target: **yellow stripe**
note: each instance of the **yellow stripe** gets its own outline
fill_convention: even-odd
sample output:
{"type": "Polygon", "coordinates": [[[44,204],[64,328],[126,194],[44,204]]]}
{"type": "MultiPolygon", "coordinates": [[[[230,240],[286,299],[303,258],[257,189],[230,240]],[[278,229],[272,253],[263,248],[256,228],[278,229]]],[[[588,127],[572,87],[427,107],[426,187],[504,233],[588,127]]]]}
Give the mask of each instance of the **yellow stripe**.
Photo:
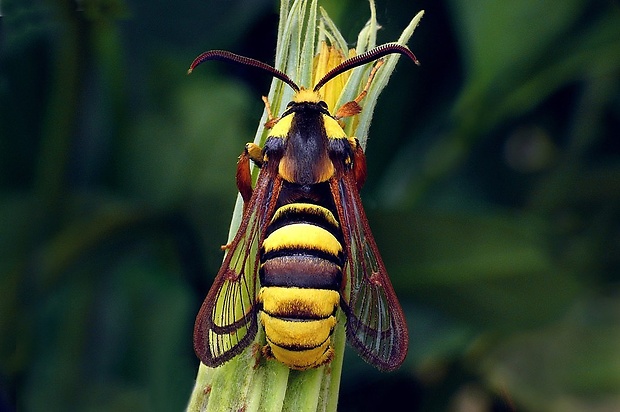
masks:
{"type": "Polygon", "coordinates": [[[303,102],[318,103],[321,99],[319,93],[314,91],[310,89],[301,88],[293,97],[293,101],[299,103],[303,102]]]}
{"type": "Polygon", "coordinates": [[[342,252],[342,246],[332,234],[324,229],[314,225],[305,223],[299,223],[284,226],[276,230],[272,233],[264,240],[263,245],[265,252],[287,248],[296,248],[318,250],[337,256],[342,252]]]}
{"type": "Polygon", "coordinates": [[[336,324],[336,320],[335,316],[331,316],[325,319],[310,321],[301,321],[285,320],[273,317],[264,312],[260,312],[260,319],[265,329],[265,334],[270,341],[279,346],[298,346],[302,348],[309,349],[318,347],[328,340],[336,324]]]}
{"type": "Polygon", "coordinates": [[[317,348],[300,351],[292,351],[280,347],[272,343],[269,344],[269,348],[273,356],[278,360],[292,369],[305,370],[318,367],[331,361],[334,357],[334,349],[329,345],[329,341],[325,343],[317,348]]]}
{"type": "Polygon", "coordinates": [[[269,137],[287,138],[291,127],[292,121],[294,114],[292,113],[288,115],[279,119],[277,123],[274,125],[269,133],[269,137]]]}
{"type": "Polygon", "coordinates": [[[305,370],[317,367],[329,362],[334,358],[334,351],[328,341],[316,348],[300,351],[291,351],[280,347],[272,343],[269,344],[271,352],[276,359],[286,365],[290,368],[300,370],[305,370]]]}
{"type": "Polygon", "coordinates": [[[338,292],[333,290],[319,289],[311,289],[292,287],[264,287],[260,290],[258,300],[262,303],[264,311],[273,314],[294,312],[296,308],[304,308],[306,313],[311,313],[318,318],[325,318],[333,314],[340,301],[340,296],[338,292]]]}
{"type": "Polygon", "coordinates": [[[331,139],[347,138],[347,135],[337,121],[331,117],[323,114],[323,120],[326,133],[327,137],[331,139]]]}
{"type": "Polygon", "coordinates": [[[280,218],[284,214],[290,211],[297,211],[301,213],[313,214],[322,216],[329,224],[337,228],[340,226],[336,220],[333,214],[327,209],[321,206],[305,203],[292,203],[281,207],[275,212],[274,216],[270,222],[273,222],[280,218]]]}

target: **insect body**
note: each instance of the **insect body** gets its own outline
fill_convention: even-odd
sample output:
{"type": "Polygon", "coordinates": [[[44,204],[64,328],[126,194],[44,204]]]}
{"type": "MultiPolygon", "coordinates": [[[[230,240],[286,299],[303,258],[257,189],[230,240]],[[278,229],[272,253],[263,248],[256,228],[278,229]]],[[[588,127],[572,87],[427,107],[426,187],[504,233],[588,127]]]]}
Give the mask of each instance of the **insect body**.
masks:
{"type": "Polygon", "coordinates": [[[237,355],[254,340],[260,323],[264,329],[267,343],[262,351],[268,358],[274,358],[293,369],[303,370],[320,366],[331,361],[334,355],[331,338],[336,322],[337,309],[341,307],[347,318],[347,338],[365,360],[383,370],[393,370],[402,363],[407,352],[408,336],[405,319],[369,228],[359,195],[366,176],[365,156],[356,138],[348,137],[336,119],[360,111],[357,101],[332,116],[318,91],[327,82],[343,72],[393,53],[404,54],[417,63],[415,56],[406,47],[396,44],[387,44],[345,61],[329,72],[311,89],[300,88],[285,74],[266,64],[224,51],[205,52],[192,63],[190,71],[205,60],[225,60],[263,68],[296,90],[293,99],[280,117],[269,122],[272,127],[263,149],[249,142],[240,158],[237,169],[237,185],[244,200],[244,213],[238,232],[227,248],[227,254],[197,317],[194,332],[194,347],[201,361],[208,366],[218,366],[237,355]],[[260,167],[258,180],[253,188],[249,166],[250,160],[260,167]]]}

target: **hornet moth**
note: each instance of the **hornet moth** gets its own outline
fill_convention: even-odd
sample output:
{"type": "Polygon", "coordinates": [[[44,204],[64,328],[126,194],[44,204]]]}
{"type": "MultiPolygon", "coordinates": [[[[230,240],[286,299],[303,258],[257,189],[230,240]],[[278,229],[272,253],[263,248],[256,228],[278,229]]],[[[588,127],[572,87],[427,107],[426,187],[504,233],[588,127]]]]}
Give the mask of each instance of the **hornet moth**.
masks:
{"type": "Polygon", "coordinates": [[[358,101],[365,95],[382,57],[396,53],[406,56],[418,64],[416,57],[407,47],[394,43],[388,43],[346,60],[331,70],[311,89],[299,87],[284,73],[265,63],[226,51],[216,50],[204,52],[193,61],[188,72],[207,60],[217,60],[238,63],[262,69],[289,85],[296,94],[278,119],[271,116],[266,126],[270,129],[263,148],[249,142],[238,160],[236,182],[244,203],[243,215],[238,231],[229,246],[221,267],[198,313],[194,330],[194,349],[201,361],[209,367],[217,367],[240,353],[255,339],[260,322],[265,331],[266,343],[261,352],[266,358],[274,358],[292,369],[305,370],[327,364],[334,358],[331,336],[335,326],[337,310],[341,308],[346,316],[346,339],[367,362],[384,371],[394,370],[404,362],[408,347],[408,333],[405,319],[368,224],[359,193],[366,177],[365,155],[357,139],[346,135],[338,120],[361,112],[358,101]],[[347,103],[332,116],[318,92],[328,81],[351,69],[377,60],[365,89],[355,101],[347,103]],[[252,185],[250,161],[260,168],[256,185],[252,185]]]}

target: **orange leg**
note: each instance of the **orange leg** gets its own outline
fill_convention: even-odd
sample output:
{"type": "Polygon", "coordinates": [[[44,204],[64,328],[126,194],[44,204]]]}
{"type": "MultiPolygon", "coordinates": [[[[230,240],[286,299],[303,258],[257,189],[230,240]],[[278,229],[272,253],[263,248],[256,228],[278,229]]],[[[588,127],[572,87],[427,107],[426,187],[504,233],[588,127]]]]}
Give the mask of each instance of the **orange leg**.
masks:
{"type": "Polygon", "coordinates": [[[249,203],[253,191],[252,186],[252,182],[250,170],[250,161],[251,157],[248,151],[246,147],[240,156],[237,164],[236,181],[239,192],[243,199],[245,205],[249,203]]]}
{"type": "Polygon", "coordinates": [[[267,97],[262,95],[262,99],[265,105],[265,109],[266,109],[268,115],[268,119],[266,123],[265,122],[265,127],[269,129],[273,127],[276,124],[279,119],[279,117],[277,118],[274,116],[271,110],[270,104],[267,97]]]}
{"type": "Polygon", "coordinates": [[[378,70],[385,62],[381,59],[376,62],[372,69],[370,73],[366,84],[364,88],[360,93],[355,99],[344,104],[337,110],[334,116],[337,119],[339,119],[356,115],[360,113],[362,109],[359,103],[367,94],[371,84],[378,70]]]}

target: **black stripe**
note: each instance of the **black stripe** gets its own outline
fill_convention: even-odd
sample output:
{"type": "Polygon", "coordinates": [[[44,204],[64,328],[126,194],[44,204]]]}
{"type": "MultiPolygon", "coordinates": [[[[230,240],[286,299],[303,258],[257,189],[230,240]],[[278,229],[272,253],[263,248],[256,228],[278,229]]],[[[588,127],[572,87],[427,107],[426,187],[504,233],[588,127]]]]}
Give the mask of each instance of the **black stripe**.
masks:
{"type": "Polygon", "coordinates": [[[273,221],[266,230],[266,237],[267,237],[276,230],[288,225],[300,223],[305,223],[317,226],[325,230],[331,234],[341,243],[343,241],[341,232],[339,227],[330,222],[318,211],[314,213],[305,210],[295,209],[290,209],[280,215],[277,220],[273,221]]]}
{"type": "Polygon", "coordinates": [[[330,187],[329,182],[325,182],[316,184],[300,184],[283,181],[279,195],[276,209],[288,204],[299,203],[309,203],[324,207],[330,211],[337,219],[337,213],[330,187]]]}
{"type": "Polygon", "coordinates": [[[342,267],[344,258],[344,254],[342,252],[335,255],[322,250],[296,247],[288,247],[284,246],[284,247],[265,253],[264,249],[261,249],[261,253],[260,262],[263,263],[270,259],[286,256],[314,257],[323,259],[342,267]]]}
{"type": "Polygon", "coordinates": [[[324,258],[308,255],[290,255],[284,254],[281,256],[271,256],[263,263],[259,269],[259,274],[261,286],[299,287],[303,288],[339,290],[342,282],[342,270],[340,265],[324,258]]]}

